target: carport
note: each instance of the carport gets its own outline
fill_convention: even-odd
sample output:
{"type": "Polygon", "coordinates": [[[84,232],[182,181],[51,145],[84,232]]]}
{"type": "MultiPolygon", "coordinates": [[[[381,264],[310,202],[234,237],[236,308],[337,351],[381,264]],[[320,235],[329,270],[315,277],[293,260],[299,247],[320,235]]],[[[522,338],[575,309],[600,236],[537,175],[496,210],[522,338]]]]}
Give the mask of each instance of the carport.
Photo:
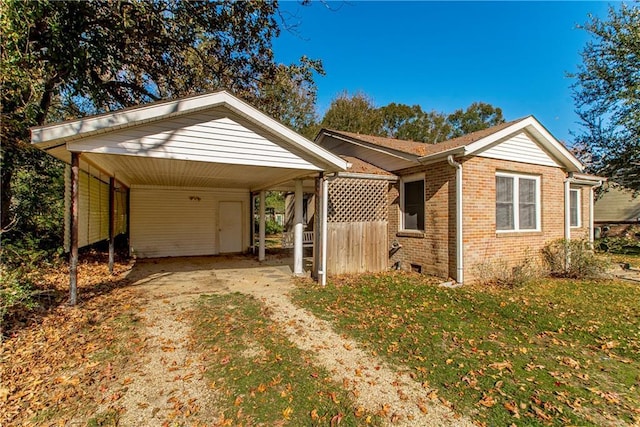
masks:
{"type": "MultiPolygon", "coordinates": [[[[302,197],[305,186],[319,197],[321,212],[326,212],[326,174],[346,170],[347,162],[323,149],[270,117],[225,91],[220,91],[176,100],[159,102],[84,118],[32,128],[32,143],[69,165],[67,196],[66,230],[70,262],[70,283],[72,290],[76,287],[78,247],[108,238],[111,264],[113,257],[114,238],[119,230],[128,229],[130,253],[141,258],[177,256],[195,256],[247,252],[253,245],[253,197],[260,197],[258,259],[265,260],[265,190],[291,187],[295,192],[295,210],[294,275],[303,274],[303,250],[302,197]]],[[[322,245],[322,236],[326,236],[326,215],[321,215],[315,241],[315,274],[322,283],[326,280],[326,244],[322,245]]]]}

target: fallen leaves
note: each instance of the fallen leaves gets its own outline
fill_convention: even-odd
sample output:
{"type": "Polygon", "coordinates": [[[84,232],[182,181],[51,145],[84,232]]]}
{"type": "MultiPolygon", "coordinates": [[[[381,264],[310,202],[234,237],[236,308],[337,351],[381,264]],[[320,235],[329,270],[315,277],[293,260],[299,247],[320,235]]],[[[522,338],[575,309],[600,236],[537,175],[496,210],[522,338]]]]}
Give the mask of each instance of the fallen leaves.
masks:
{"type": "Polygon", "coordinates": [[[493,407],[496,403],[495,399],[489,394],[483,394],[483,395],[482,399],[477,403],[485,407],[489,408],[493,407]]]}
{"type": "Polygon", "coordinates": [[[495,369],[500,371],[505,370],[507,370],[511,372],[513,371],[513,366],[511,362],[509,361],[505,361],[501,362],[498,362],[492,363],[488,365],[490,368],[495,369]]]}
{"type": "Polygon", "coordinates": [[[640,323],[640,314],[637,305],[628,302],[640,300],[640,288],[612,282],[597,283],[577,281],[545,279],[533,285],[513,290],[468,286],[454,290],[438,288],[431,278],[398,272],[335,279],[336,285],[309,291],[300,299],[309,310],[334,319],[348,337],[362,340],[371,354],[383,355],[393,366],[408,366],[412,379],[422,384],[428,399],[440,399],[437,390],[454,404],[456,411],[480,413],[475,420],[480,425],[503,425],[506,413],[518,425],[532,424],[593,425],[614,424],[637,419],[639,379],[629,380],[629,371],[640,369],[640,337],[637,333],[640,323]],[[603,316],[601,301],[607,301],[607,315],[603,316]]]}
{"type": "MultiPolygon", "coordinates": [[[[2,343],[2,361],[0,399],[2,406],[0,413],[0,425],[26,425],[30,419],[47,408],[50,423],[63,422],[77,413],[81,413],[94,407],[103,399],[101,392],[111,389],[113,382],[126,385],[128,378],[119,380],[118,376],[123,363],[131,352],[135,351],[134,330],[132,326],[136,321],[136,305],[132,303],[133,291],[118,286],[123,274],[129,267],[125,264],[116,264],[116,271],[120,271],[120,276],[110,276],[106,264],[96,264],[85,260],[79,267],[79,306],[71,308],[65,304],[68,293],[68,272],[63,268],[44,273],[47,282],[42,284],[56,290],[61,297],[40,313],[35,313],[22,325],[14,325],[8,331],[9,335],[2,343]]],[[[104,397],[109,401],[118,400],[121,396],[117,392],[104,397]]]]}

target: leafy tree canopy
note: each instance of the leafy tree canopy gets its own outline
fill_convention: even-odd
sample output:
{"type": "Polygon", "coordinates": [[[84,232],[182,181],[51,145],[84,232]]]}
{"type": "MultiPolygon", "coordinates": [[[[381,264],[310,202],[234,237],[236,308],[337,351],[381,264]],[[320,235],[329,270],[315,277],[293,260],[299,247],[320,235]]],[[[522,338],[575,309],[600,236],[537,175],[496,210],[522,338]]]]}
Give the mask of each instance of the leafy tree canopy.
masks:
{"type": "Polygon", "coordinates": [[[500,124],[505,122],[501,108],[494,107],[489,104],[481,102],[474,102],[466,110],[458,109],[448,116],[447,120],[451,127],[450,137],[457,137],[500,124]]]}
{"type": "Polygon", "coordinates": [[[2,126],[2,229],[16,216],[11,214],[11,188],[14,172],[38,155],[28,147],[29,127],[51,121],[107,111],[161,99],[178,97],[222,88],[226,88],[294,128],[301,128],[315,121],[314,108],[316,89],[313,79],[314,73],[323,73],[321,62],[303,57],[298,64],[284,65],[275,62],[271,45],[280,30],[276,2],[251,2],[194,0],[114,1],[38,1],[6,0],[0,3],[0,26],[2,30],[3,48],[0,55],[2,126]]]}
{"type": "Polygon", "coordinates": [[[369,96],[363,93],[357,93],[351,96],[348,93],[344,92],[334,99],[329,107],[320,123],[320,127],[330,128],[358,133],[375,135],[379,134],[382,123],[380,113],[373,101],[369,96]]]}
{"type": "Polygon", "coordinates": [[[337,96],[332,103],[318,126],[351,132],[431,143],[436,143],[502,123],[504,120],[501,109],[486,103],[478,102],[471,104],[466,110],[460,109],[448,114],[435,111],[425,111],[418,105],[411,105],[391,103],[378,108],[370,97],[362,93],[351,95],[345,92],[337,96]]]}
{"type": "Polygon", "coordinates": [[[573,94],[582,129],[575,137],[575,144],[585,161],[593,172],[607,176],[619,183],[635,190],[640,191],[640,8],[637,3],[623,4],[609,7],[608,17],[604,19],[593,17],[582,27],[594,37],[582,51],[582,63],[574,76],[573,94]]]}

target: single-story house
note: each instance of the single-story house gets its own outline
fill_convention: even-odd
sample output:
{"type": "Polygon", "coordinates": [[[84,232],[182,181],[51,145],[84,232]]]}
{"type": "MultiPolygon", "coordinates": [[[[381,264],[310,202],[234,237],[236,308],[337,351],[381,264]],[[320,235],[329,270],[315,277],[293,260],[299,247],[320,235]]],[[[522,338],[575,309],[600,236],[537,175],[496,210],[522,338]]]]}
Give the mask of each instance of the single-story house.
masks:
{"type": "Polygon", "coordinates": [[[259,259],[265,259],[265,191],[270,190],[294,192],[293,230],[294,274],[303,274],[303,247],[312,239],[314,251],[314,274],[323,284],[328,274],[379,271],[393,267],[410,269],[457,280],[473,279],[474,265],[497,259],[516,263],[551,240],[562,238],[593,238],[593,191],[604,179],[583,174],[583,165],[533,117],[527,117],[434,145],[322,129],[313,143],[227,92],[222,91],[175,100],[159,102],[88,117],[32,128],[32,143],[67,163],[67,243],[71,256],[71,287],[75,286],[78,248],[106,238],[110,243],[110,265],[113,261],[113,240],[120,231],[129,233],[130,252],[138,257],[191,256],[246,252],[257,246],[259,259]],[[255,198],[260,198],[258,237],[254,236],[255,198]],[[304,208],[313,221],[305,232],[304,208]]]}
{"type": "MultiPolygon", "coordinates": [[[[361,220],[378,223],[377,229],[384,228],[385,238],[373,239],[386,244],[383,251],[387,256],[383,268],[393,267],[418,271],[442,277],[450,277],[458,281],[473,280],[477,265],[496,261],[517,264],[529,254],[536,253],[548,242],[557,239],[593,239],[593,189],[603,183],[604,179],[582,173],[584,165],[533,117],[529,116],[437,144],[430,144],[358,134],[323,128],[315,139],[318,145],[358,166],[358,171],[337,172],[329,178],[329,207],[347,213],[341,221],[348,222],[358,215],[358,209],[371,215],[361,220]],[[362,205],[345,209],[341,206],[345,204],[362,205]],[[368,182],[368,189],[361,188],[363,181],[368,182]]],[[[329,215],[329,233],[337,220],[329,215]]],[[[352,261],[356,266],[363,263],[356,255],[352,261]]],[[[368,241],[353,234],[351,241],[368,241]]]]}
{"type": "MultiPolygon", "coordinates": [[[[294,274],[303,274],[302,243],[302,202],[304,192],[322,191],[321,179],[324,174],[346,170],[347,162],[310,141],[226,91],[154,103],[93,116],[31,128],[32,144],[69,165],[67,192],[67,242],[71,257],[71,283],[74,287],[78,248],[106,238],[110,243],[110,263],[113,263],[113,238],[119,231],[128,230],[131,253],[139,257],[189,256],[247,252],[253,244],[253,197],[260,197],[259,258],[264,260],[265,209],[265,190],[293,190],[298,195],[295,209],[294,274]]],[[[315,270],[323,281],[325,276],[319,252],[315,270]]]]}

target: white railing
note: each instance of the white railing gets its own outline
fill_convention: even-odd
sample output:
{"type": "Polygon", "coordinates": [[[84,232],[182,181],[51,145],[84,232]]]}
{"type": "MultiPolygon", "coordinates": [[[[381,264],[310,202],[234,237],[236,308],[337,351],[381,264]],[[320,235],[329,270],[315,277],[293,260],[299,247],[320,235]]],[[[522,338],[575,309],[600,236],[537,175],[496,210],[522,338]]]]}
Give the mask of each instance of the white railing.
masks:
{"type": "MultiPolygon", "coordinates": [[[[283,232],[282,237],[282,248],[294,248],[294,232],[283,232]]],[[[303,231],[303,247],[313,247],[314,237],[314,231],[303,231]]]]}

